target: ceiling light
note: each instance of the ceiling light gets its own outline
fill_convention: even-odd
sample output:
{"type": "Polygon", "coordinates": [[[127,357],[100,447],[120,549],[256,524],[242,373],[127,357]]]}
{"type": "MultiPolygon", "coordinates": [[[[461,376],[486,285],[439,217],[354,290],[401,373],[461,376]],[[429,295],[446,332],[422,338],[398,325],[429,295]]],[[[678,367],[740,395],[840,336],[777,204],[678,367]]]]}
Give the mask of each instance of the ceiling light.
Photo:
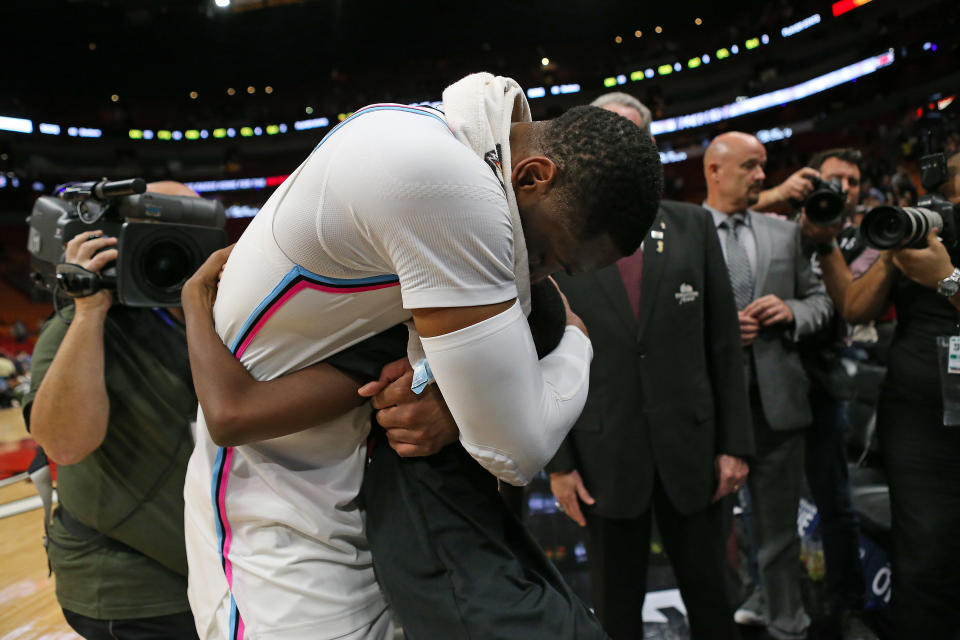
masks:
{"type": "Polygon", "coordinates": [[[549,65],[551,63],[550,62],[549,58],[545,57],[544,56],[541,60],[541,65],[545,67],[549,65]]]}
{"type": "Polygon", "coordinates": [[[700,25],[702,24],[702,21],[699,17],[694,20],[695,24],[699,26],[700,25]]]}
{"type": "Polygon", "coordinates": [[[266,86],[264,90],[266,94],[271,94],[273,93],[273,89],[272,86],[266,86]]]}
{"type": "Polygon", "coordinates": [[[642,32],[641,30],[637,30],[634,32],[634,36],[637,38],[643,37],[642,36],[642,32]]]}
{"type": "Polygon", "coordinates": [[[661,26],[656,26],[655,31],[655,32],[659,34],[662,33],[662,29],[663,30],[661,26]]]}
{"type": "Polygon", "coordinates": [[[618,36],[615,37],[615,43],[619,44],[622,43],[622,37],[618,35],[618,36]]]}
{"type": "Polygon", "coordinates": [[[248,94],[252,94],[255,93],[255,87],[253,86],[248,86],[247,88],[247,92],[248,94]]]}
{"type": "Polygon", "coordinates": [[[116,102],[115,103],[119,101],[119,97],[117,94],[113,94],[110,99],[111,99],[112,102],[116,102]]]}
{"type": "Polygon", "coordinates": [[[227,94],[231,96],[235,95],[236,92],[234,88],[233,89],[232,87],[227,89],[227,94]]]}
{"type": "Polygon", "coordinates": [[[191,91],[189,94],[190,99],[195,99],[198,97],[198,93],[195,91],[191,91]]]}
{"type": "Polygon", "coordinates": [[[215,5],[220,8],[226,8],[230,6],[231,2],[230,0],[215,0],[215,5]]]}

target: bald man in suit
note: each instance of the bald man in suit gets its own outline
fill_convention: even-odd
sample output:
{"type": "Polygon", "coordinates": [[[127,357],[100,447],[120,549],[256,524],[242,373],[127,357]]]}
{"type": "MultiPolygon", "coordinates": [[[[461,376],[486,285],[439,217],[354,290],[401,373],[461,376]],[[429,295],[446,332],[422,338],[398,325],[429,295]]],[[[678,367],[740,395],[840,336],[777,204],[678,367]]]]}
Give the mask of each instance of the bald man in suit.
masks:
{"type": "Polygon", "coordinates": [[[769,634],[779,640],[805,639],[809,621],[801,599],[799,561],[800,547],[796,524],[797,508],[803,483],[804,433],[812,419],[808,398],[809,383],[798,354],[797,341],[820,330],[829,321],[834,309],[823,285],[812,273],[810,262],[802,251],[799,225],[751,211],[762,198],[767,151],[753,135],[731,131],[714,138],[703,159],[708,194],[704,206],[713,214],[738,310],[745,375],[748,385],[756,451],[748,481],[752,502],[760,585],[736,613],[737,621],[765,625],[769,634]]]}

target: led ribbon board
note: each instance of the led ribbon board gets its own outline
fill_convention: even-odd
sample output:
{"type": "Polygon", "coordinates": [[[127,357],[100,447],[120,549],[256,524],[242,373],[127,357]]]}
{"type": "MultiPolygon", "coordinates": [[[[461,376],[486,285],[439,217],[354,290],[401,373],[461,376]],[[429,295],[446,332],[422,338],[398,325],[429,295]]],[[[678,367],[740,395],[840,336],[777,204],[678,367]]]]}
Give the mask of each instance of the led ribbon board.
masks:
{"type": "Polygon", "coordinates": [[[872,0],[841,0],[833,3],[832,8],[833,16],[837,17],[870,2],[872,0]]]}
{"type": "Polygon", "coordinates": [[[820,76],[803,83],[722,106],[699,112],[655,121],[651,123],[651,134],[658,135],[708,125],[800,100],[867,75],[892,64],[895,58],[894,52],[891,50],[820,76]]]}

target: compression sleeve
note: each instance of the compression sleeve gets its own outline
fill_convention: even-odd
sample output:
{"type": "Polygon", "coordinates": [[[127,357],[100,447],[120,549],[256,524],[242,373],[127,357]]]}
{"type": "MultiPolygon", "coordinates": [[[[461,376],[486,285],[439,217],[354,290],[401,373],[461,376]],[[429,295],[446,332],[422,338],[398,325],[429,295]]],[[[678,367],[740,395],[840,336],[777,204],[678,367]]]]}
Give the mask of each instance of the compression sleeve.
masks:
{"type": "Polygon", "coordinates": [[[577,328],[569,325],[555,350],[539,361],[528,325],[519,304],[515,303],[511,308],[487,320],[448,334],[422,339],[423,349],[444,398],[460,430],[460,439],[465,449],[486,469],[502,480],[514,485],[526,485],[553,456],[582,411],[587,398],[592,347],[590,340],[577,328]]]}

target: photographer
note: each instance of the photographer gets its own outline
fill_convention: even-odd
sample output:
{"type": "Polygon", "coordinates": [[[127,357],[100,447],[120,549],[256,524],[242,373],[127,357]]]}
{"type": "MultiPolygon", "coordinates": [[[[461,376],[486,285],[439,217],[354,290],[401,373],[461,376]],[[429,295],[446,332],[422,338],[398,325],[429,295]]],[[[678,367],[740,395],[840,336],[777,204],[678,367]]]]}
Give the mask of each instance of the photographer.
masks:
{"type": "MultiPolygon", "coordinates": [[[[849,379],[841,363],[842,351],[846,345],[846,327],[838,321],[808,346],[803,362],[811,378],[810,403],[814,418],[806,437],[805,471],[808,485],[819,512],[826,568],[827,592],[832,620],[841,628],[844,638],[874,637],[860,619],[863,607],[865,586],[859,554],[859,532],[858,521],[851,501],[846,450],[846,434],[849,429],[846,404],[849,379]]],[[[878,253],[860,241],[853,219],[860,198],[861,152],[848,148],[837,148],[821,152],[812,157],[808,166],[817,171],[819,179],[837,186],[830,210],[825,212],[816,208],[816,195],[808,199],[800,222],[805,241],[815,246],[828,290],[836,308],[841,310],[846,289],[853,277],[851,271],[862,274],[878,253]]],[[[819,193],[829,192],[821,185],[819,193]]]]}
{"type": "MultiPolygon", "coordinates": [[[[849,323],[860,323],[877,317],[892,300],[897,312],[898,324],[890,350],[888,372],[881,392],[877,420],[883,462],[890,486],[893,538],[893,573],[892,604],[898,638],[952,638],[960,628],[960,478],[960,428],[945,425],[936,337],[957,335],[958,290],[960,255],[952,254],[938,238],[937,228],[926,235],[926,247],[884,251],[866,274],[848,285],[842,314],[849,323]]],[[[947,163],[946,180],[939,193],[954,204],[953,217],[960,199],[960,154],[954,154],[947,163]]]]}
{"type": "MultiPolygon", "coordinates": [[[[24,415],[34,438],[60,466],[58,477],[59,506],[47,528],[48,554],[51,570],[56,573],[56,595],[68,623],[84,638],[197,638],[186,594],[187,566],[184,543],[182,491],[187,462],[192,449],[190,425],[196,414],[196,400],[190,375],[181,309],[149,309],[113,305],[113,295],[106,290],[78,299],[45,325],[34,351],[32,387],[25,400],[24,415]]],[[[97,274],[118,257],[117,240],[98,230],[81,233],[67,242],[65,260],[97,274]]],[[[181,184],[168,182],[151,184],[148,190],[166,195],[197,195],[181,184]]]]}

